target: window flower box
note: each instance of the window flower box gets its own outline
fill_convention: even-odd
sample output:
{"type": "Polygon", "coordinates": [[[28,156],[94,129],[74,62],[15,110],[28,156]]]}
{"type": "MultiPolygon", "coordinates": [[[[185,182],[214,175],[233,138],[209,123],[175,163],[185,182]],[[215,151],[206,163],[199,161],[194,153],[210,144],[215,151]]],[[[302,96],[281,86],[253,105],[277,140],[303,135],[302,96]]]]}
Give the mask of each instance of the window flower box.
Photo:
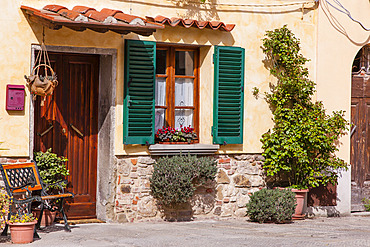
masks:
{"type": "Polygon", "coordinates": [[[197,134],[194,132],[194,128],[189,127],[182,127],[178,129],[177,129],[170,127],[166,127],[162,129],[158,129],[155,136],[156,140],[157,143],[164,144],[192,144],[196,141],[198,140],[197,134]]]}

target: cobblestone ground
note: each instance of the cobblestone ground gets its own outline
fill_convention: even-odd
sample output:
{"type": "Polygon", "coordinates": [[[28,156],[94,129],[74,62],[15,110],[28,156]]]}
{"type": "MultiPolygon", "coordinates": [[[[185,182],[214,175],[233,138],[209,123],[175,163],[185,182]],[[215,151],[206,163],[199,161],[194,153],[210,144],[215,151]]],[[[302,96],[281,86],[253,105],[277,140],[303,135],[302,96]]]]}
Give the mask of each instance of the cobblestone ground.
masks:
{"type": "MultiPolygon", "coordinates": [[[[296,221],[290,224],[262,224],[254,223],[243,220],[197,220],[190,222],[151,222],[116,224],[88,224],[74,225],[71,233],[65,232],[62,225],[55,225],[40,231],[41,239],[35,241],[27,246],[118,246],[213,246],[293,246],[370,246],[370,217],[361,217],[322,218],[307,219],[303,221],[296,221]]],[[[9,238],[3,237],[0,245],[10,244],[9,238]]]]}

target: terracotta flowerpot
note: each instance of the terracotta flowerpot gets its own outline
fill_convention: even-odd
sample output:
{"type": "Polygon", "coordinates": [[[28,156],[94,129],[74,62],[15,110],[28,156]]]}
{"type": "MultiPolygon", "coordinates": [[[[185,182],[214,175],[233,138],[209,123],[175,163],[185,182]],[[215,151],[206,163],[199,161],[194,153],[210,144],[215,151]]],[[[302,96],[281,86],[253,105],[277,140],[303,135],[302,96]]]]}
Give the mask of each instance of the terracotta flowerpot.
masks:
{"type": "MultiPolygon", "coordinates": [[[[43,215],[41,221],[40,226],[44,227],[49,226],[53,223],[56,217],[56,211],[51,212],[53,211],[47,210],[46,209],[43,211],[43,215]]],[[[32,211],[36,218],[39,219],[40,215],[41,209],[33,209],[32,211]]]]}
{"type": "Polygon", "coordinates": [[[305,215],[306,214],[303,214],[304,205],[305,201],[306,194],[307,194],[309,190],[307,189],[292,189],[292,193],[293,191],[296,195],[296,201],[297,205],[295,211],[292,218],[296,220],[299,219],[304,219],[305,215]]]}
{"type": "Polygon", "coordinates": [[[13,243],[18,244],[22,244],[29,243],[33,242],[34,229],[37,222],[36,220],[32,222],[20,223],[9,223],[9,226],[11,234],[11,239],[13,243]]]}

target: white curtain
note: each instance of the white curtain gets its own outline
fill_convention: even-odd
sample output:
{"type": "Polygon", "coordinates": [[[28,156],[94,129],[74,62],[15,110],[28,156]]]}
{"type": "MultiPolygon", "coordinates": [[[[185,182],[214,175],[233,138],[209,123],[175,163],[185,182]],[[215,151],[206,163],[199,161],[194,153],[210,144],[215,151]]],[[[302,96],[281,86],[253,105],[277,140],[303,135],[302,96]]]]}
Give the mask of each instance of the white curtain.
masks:
{"type": "MultiPolygon", "coordinates": [[[[193,79],[185,78],[176,78],[175,81],[175,106],[193,106],[194,98],[194,81],[193,79]]],[[[176,110],[175,111],[175,128],[179,128],[181,125],[184,126],[189,126],[189,125],[193,126],[193,110],[189,109],[178,109],[176,110]]]]}

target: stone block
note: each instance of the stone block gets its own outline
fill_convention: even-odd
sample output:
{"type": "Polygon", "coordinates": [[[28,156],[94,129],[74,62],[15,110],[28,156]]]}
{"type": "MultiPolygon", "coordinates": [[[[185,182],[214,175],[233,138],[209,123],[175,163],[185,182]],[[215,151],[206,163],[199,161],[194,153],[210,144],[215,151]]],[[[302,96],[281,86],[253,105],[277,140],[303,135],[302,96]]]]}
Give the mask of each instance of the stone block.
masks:
{"type": "Polygon", "coordinates": [[[138,211],[141,216],[146,217],[152,217],[156,216],[157,212],[157,208],[156,203],[154,198],[150,196],[146,196],[148,197],[144,197],[139,201],[138,206],[138,211]]]}
{"type": "Polygon", "coordinates": [[[244,169],[245,174],[254,175],[258,175],[260,170],[259,167],[260,166],[253,165],[255,166],[251,165],[248,165],[245,169],[245,171],[244,169]]]}
{"type": "Polygon", "coordinates": [[[223,196],[225,197],[229,197],[236,196],[237,192],[237,189],[232,185],[224,185],[223,188],[223,196]]]}
{"type": "Polygon", "coordinates": [[[233,213],[235,205],[230,203],[226,204],[225,203],[222,207],[221,211],[221,215],[219,216],[224,217],[229,217],[233,215],[233,213]]]}
{"type": "Polygon", "coordinates": [[[218,160],[218,162],[219,164],[230,163],[231,159],[229,158],[222,158],[218,160]]]}
{"type": "Polygon", "coordinates": [[[155,163],[155,160],[150,157],[139,157],[138,160],[139,165],[140,163],[142,164],[151,165],[155,163]]]}
{"type": "Polygon", "coordinates": [[[130,193],[131,191],[131,186],[129,185],[121,185],[120,187],[120,191],[123,193],[130,193]]]}
{"type": "Polygon", "coordinates": [[[249,202],[250,198],[248,195],[243,195],[239,197],[238,196],[236,203],[239,208],[245,207],[248,202],[249,202]]]}
{"type": "Polygon", "coordinates": [[[252,187],[257,187],[264,186],[264,180],[259,176],[251,176],[249,180],[252,187]]]}
{"type": "Polygon", "coordinates": [[[125,213],[118,213],[116,217],[117,217],[117,222],[120,223],[124,223],[128,222],[128,220],[125,213]]]}
{"type": "Polygon", "coordinates": [[[245,208],[240,208],[235,211],[235,216],[238,217],[245,217],[247,213],[247,209],[245,208]]]}
{"type": "Polygon", "coordinates": [[[214,215],[216,215],[220,216],[221,214],[221,207],[216,207],[213,212],[214,215]]]}
{"type": "Polygon", "coordinates": [[[265,161],[265,158],[261,155],[255,155],[255,160],[260,161],[265,161]]]}
{"type": "Polygon", "coordinates": [[[237,176],[233,177],[233,180],[236,187],[251,187],[251,183],[249,179],[249,178],[246,177],[242,175],[235,175],[237,176]]]}
{"type": "Polygon", "coordinates": [[[221,169],[220,168],[216,178],[217,183],[222,184],[228,184],[230,183],[230,179],[226,173],[225,170],[221,169]]]}
{"type": "Polygon", "coordinates": [[[119,160],[118,159],[117,165],[118,173],[124,175],[124,176],[128,176],[130,173],[131,166],[131,162],[127,160],[123,159],[119,160]]]}
{"type": "Polygon", "coordinates": [[[149,170],[145,168],[139,167],[137,170],[138,177],[139,176],[145,176],[149,174],[149,170]]]}

